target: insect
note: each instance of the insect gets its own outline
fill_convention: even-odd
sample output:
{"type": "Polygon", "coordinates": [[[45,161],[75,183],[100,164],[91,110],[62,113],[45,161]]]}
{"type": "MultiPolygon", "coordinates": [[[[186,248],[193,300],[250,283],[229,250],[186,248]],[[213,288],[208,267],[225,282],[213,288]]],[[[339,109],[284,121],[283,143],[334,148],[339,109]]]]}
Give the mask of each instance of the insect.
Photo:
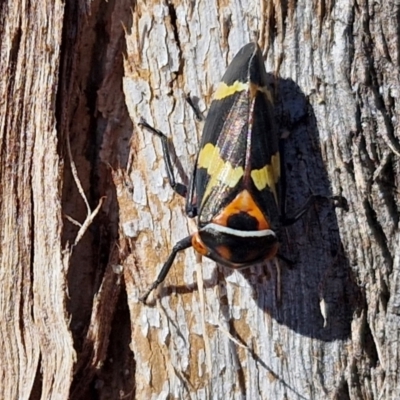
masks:
{"type": "Polygon", "coordinates": [[[188,187],[175,181],[172,164],[168,148],[168,138],[160,131],[154,128],[142,119],[140,124],[162,139],[163,154],[170,186],[179,194],[186,197],[186,213],[190,218],[197,217],[198,231],[176,243],[156,279],[140,300],[145,302],[151,292],[164,280],[170,269],[178,252],[193,247],[198,253],[211,259],[222,265],[236,269],[248,267],[273,258],[277,255],[279,246],[278,233],[280,226],[291,224],[303,215],[313,200],[312,197],[293,218],[286,218],[282,204],[282,196],[280,140],[274,120],[272,95],[267,87],[267,76],[262,55],[257,43],[249,43],[242,48],[232,60],[215,92],[205,123],[198,154],[190,182],[188,187]]]}

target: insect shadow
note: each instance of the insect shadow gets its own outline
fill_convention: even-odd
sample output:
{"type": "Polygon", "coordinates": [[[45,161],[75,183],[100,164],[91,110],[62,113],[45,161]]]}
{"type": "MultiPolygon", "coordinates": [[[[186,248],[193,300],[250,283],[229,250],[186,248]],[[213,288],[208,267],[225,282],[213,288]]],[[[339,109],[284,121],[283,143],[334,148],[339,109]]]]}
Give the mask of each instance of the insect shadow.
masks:
{"type": "MultiPolygon", "coordinates": [[[[313,205],[301,219],[281,232],[281,253],[292,261],[293,266],[281,261],[281,295],[277,297],[276,270],[270,269],[275,276],[267,282],[258,279],[260,275],[251,271],[242,271],[249,282],[256,289],[258,306],[270,314],[276,321],[289,327],[300,334],[328,341],[348,338],[350,333],[352,316],[361,303],[361,292],[356,284],[347,258],[343,250],[334,204],[329,201],[319,201],[313,205]]],[[[291,133],[285,141],[285,160],[284,164],[286,187],[286,208],[289,215],[305,202],[312,193],[330,198],[341,194],[331,192],[330,182],[323,161],[319,133],[313,109],[308,100],[296,83],[289,79],[275,80],[276,90],[279,95],[275,112],[281,130],[291,133]]],[[[347,212],[345,203],[343,208],[338,208],[338,213],[347,212]]]]}
{"type": "MultiPolygon", "coordinates": [[[[352,317],[362,303],[362,294],[355,281],[339,235],[339,229],[334,205],[328,199],[339,194],[331,192],[329,180],[322,158],[319,134],[314,112],[307,98],[295,82],[289,79],[277,79],[269,76],[277,94],[275,112],[280,130],[286,136],[284,164],[286,194],[285,198],[287,215],[296,212],[307,200],[312,195],[322,195],[326,200],[314,203],[303,217],[291,226],[280,228],[280,253],[283,258],[291,261],[279,260],[279,278],[277,268],[270,262],[264,265],[238,270],[252,287],[256,304],[279,323],[285,325],[300,334],[326,341],[341,340],[346,339],[350,334],[352,317]]],[[[206,288],[215,286],[216,282],[221,285],[225,285],[224,278],[234,271],[225,267],[218,267],[211,278],[203,283],[206,288]]],[[[170,295],[173,290],[179,293],[197,291],[197,284],[190,287],[179,287],[165,286],[159,295],[170,295]]],[[[183,169],[179,167],[179,175],[184,178],[183,169]]],[[[342,208],[339,213],[346,212],[342,208]]]]}

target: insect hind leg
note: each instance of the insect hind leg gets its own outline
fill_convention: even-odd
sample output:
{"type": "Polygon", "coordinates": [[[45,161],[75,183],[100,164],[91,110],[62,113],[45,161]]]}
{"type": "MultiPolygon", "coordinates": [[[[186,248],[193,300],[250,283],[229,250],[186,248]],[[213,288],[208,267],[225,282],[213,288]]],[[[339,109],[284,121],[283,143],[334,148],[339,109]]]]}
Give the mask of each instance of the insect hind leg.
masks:
{"type": "Polygon", "coordinates": [[[163,282],[167,275],[173,263],[178,252],[182,251],[192,246],[192,234],[191,236],[186,237],[175,244],[167,260],[164,264],[156,279],[144,294],[139,299],[141,302],[146,303],[147,299],[151,292],[159,286],[159,284],[163,282]]]}
{"type": "Polygon", "coordinates": [[[289,226],[293,224],[299,220],[310,208],[314,203],[319,202],[328,201],[332,203],[333,207],[343,208],[346,212],[348,210],[348,206],[347,201],[344,197],[340,196],[331,196],[331,197],[320,195],[311,195],[300,209],[296,211],[294,215],[290,216],[283,214],[281,218],[281,224],[284,226],[289,226]]]}

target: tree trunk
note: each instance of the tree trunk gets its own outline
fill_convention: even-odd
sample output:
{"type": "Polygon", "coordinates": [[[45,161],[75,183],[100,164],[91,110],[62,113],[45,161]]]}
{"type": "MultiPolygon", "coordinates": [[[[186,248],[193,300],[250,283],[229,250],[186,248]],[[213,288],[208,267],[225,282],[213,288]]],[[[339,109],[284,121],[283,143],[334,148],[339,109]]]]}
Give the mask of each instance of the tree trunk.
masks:
{"type": "Polygon", "coordinates": [[[65,304],[66,294],[66,271],[69,261],[69,253],[64,253],[61,239],[62,225],[62,207],[59,190],[61,162],[57,149],[59,139],[56,127],[56,110],[55,97],[59,80],[58,74],[64,5],[60,2],[19,4],[5,1],[0,4],[1,92],[0,116],[1,148],[0,162],[1,200],[0,205],[2,245],[0,267],[1,281],[0,298],[1,320],[1,374],[2,380],[0,397],[4,399],[25,399],[37,397],[39,392],[45,398],[56,396],[67,398],[70,386],[64,383],[71,380],[73,362],[75,355],[65,304]]]}
{"type": "Polygon", "coordinates": [[[2,241],[0,264],[1,372],[0,399],[178,398],[247,399],[392,399],[400,398],[398,335],[399,273],[398,190],[400,146],[398,142],[399,32],[399,6],[393,2],[283,2],[273,1],[240,3],[146,2],[35,2],[19,4],[6,0],[0,4],[1,93],[0,130],[3,149],[0,154],[2,241]],[[281,262],[280,295],[275,262],[235,273],[206,259],[199,260],[191,249],[181,253],[149,306],[137,300],[155,278],[176,242],[196,230],[195,222],[185,217],[184,202],[168,185],[160,140],[138,126],[140,116],[168,135],[175,145],[176,178],[185,183],[192,170],[203,123],[196,120],[184,97],[190,93],[205,116],[217,83],[237,50],[249,41],[258,41],[263,51],[275,99],[276,117],[281,133],[289,134],[285,144],[288,212],[297,210],[312,193],[347,198],[348,210],[333,208],[329,201],[316,204],[299,222],[283,230],[281,251],[294,265],[281,262]]]}
{"type": "MultiPolygon", "coordinates": [[[[339,1],[334,3],[304,1],[286,5],[280,2],[248,3],[243,10],[237,5],[163,3],[139,4],[135,10],[132,31],[127,37],[124,89],[129,112],[135,124],[132,171],[133,201],[137,217],[122,223],[124,233],[135,242],[134,264],[124,270],[133,325],[131,346],[138,367],[135,378],[138,397],[143,398],[169,393],[175,398],[261,398],[320,399],[326,396],[340,399],[395,398],[399,396],[397,377],[398,352],[397,347],[398,324],[395,311],[397,279],[396,245],[398,240],[397,217],[398,142],[396,137],[398,70],[398,6],[339,1]],[[275,268],[253,268],[242,273],[216,267],[214,263],[203,258],[201,268],[205,288],[200,288],[194,251],[188,250],[178,257],[153,307],[143,306],[136,299],[154,279],[175,243],[196,229],[184,215],[184,201],[169,188],[159,139],[137,126],[140,116],[173,139],[180,172],[191,171],[201,130],[184,98],[187,93],[198,97],[200,110],[206,113],[212,94],[229,61],[243,44],[257,39],[265,53],[267,70],[274,85],[277,116],[281,130],[291,133],[286,142],[287,210],[299,208],[311,194],[340,195],[347,199],[350,210],[334,209],[327,203],[314,207],[302,220],[283,232],[282,252],[295,263],[291,269],[282,265],[282,300],[278,304],[275,268]]],[[[179,173],[180,180],[185,181],[185,175],[179,173]]]]}

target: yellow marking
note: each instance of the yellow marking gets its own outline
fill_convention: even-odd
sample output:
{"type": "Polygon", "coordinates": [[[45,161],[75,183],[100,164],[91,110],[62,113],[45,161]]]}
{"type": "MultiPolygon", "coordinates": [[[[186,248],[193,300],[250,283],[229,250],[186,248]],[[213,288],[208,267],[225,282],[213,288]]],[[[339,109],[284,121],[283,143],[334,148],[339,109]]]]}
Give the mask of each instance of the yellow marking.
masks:
{"type": "Polygon", "coordinates": [[[229,187],[234,187],[240,180],[244,173],[243,167],[239,166],[234,168],[230,162],[222,159],[220,155],[219,149],[210,143],[207,143],[200,152],[198,160],[198,168],[205,168],[210,176],[210,180],[208,183],[203,199],[206,199],[210,193],[212,188],[220,182],[229,187]]]}
{"type": "Polygon", "coordinates": [[[251,82],[251,84],[238,81],[235,81],[232,85],[228,85],[224,82],[220,82],[214,95],[214,100],[220,100],[242,91],[249,90],[251,94],[251,98],[254,98],[258,90],[259,91],[265,94],[269,102],[273,105],[273,96],[270,90],[265,86],[261,87],[251,82]]]}
{"type": "Polygon", "coordinates": [[[273,95],[269,89],[265,86],[263,87],[258,87],[258,91],[259,90],[265,94],[268,100],[272,105],[274,104],[274,100],[273,95]]]}
{"type": "Polygon", "coordinates": [[[268,88],[267,86],[259,86],[256,84],[251,82],[249,87],[251,95],[251,98],[255,98],[257,91],[262,92],[267,98],[270,103],[273,104],[273,96],[271,92],[268,88]]]}
{"type": "Polygon", "coordinates": [[[220,82],[216,91],[214,95],[214,99],[216,100],[220,100],[222,99],[230,96],[237,92],[240,92],[248,89],[249,87],[248,83],[241,82],[236,80],[233,84],[228,86],[225,82],[220,82]]]}
{"type": "Polygon", "coordinates": [[[271,190],[277,202],[277,198],[276,185],[279,180],[280,176],[280,160],[279,151],[271,157],[271,164],[267,165],[260,169],[251,171],[251,177],[256,187],[260,191],[264,189],[268,186],[271,190]]]}

